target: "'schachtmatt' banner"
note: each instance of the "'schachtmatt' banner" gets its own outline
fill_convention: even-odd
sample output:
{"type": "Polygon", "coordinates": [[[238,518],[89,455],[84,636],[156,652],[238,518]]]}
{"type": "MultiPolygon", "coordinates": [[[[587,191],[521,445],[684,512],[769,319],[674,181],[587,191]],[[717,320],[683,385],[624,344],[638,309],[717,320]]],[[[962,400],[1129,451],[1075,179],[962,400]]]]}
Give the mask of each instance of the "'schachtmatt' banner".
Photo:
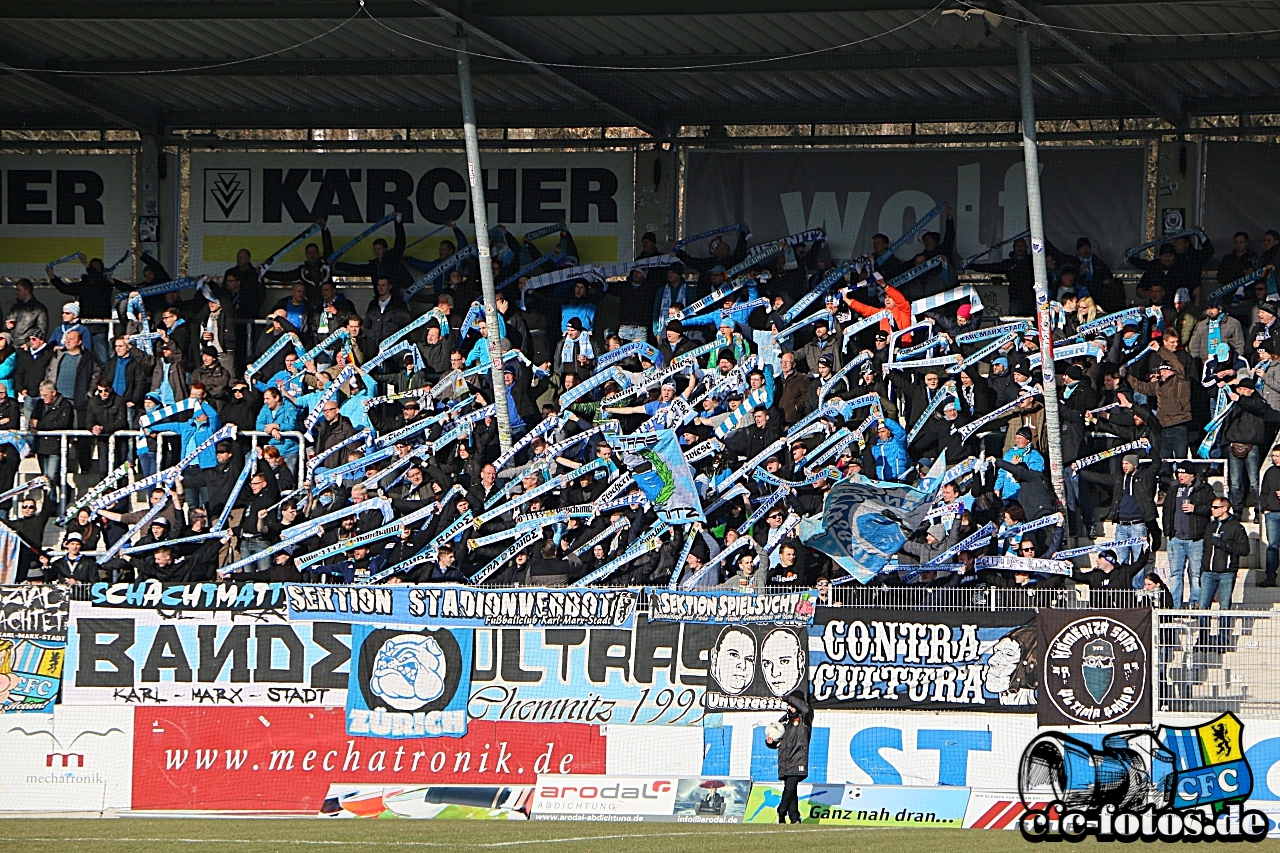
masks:
{"type": "Polygon", "coordinates": [[[810,630],[811,693],[818,708],[1035,712],[1038,667],[1034,612],[929,612],[821,607],[810,630]]]}
{"type": "MultiPolygon", "coordinates": [[[[958,256],[967,257],[1027,229],[1025,174],[1021,152],[1015,149],[949,150],[899,150],[732,152],[689,151],[684,233],[697,233],[742,220],[749,225],[757,240],[774,238],[811,228],[824,228],[835,258],[848,258],[870,252],[874,233],[884,233],[892,241],[939,202],[950,202],[955,213],[958,256]]],[[[1146,148],[1138,147],[1070,149],[1041,147],[1040,156],[1043,196],[1055,202],[1044,211],[1047,237],[1064,252],[1073,253],[1077,236],[1088,236],[1105,263],[1119,268],[1124,249],[1142,241],[1146,192],[1146,148]]],[[[898,255],[905,260],[922,248],[918,241],[903,246],[898,255]]],[[[941,232],[943,222],[936,220],[929,228],[941,232]]]]}
{"type": "MultiPolygon", "coordinates": [[[[379,153],[195,153],[191,154],[191,213],[189,231],[191,273],[218,275],[236,262],[236,251],[246,247],[259,262],[318,219],[325,216],[336,249],[389,213],[401,212],[409,243],[453,220],[469,235],[473,235],[465,155],[458,153],[383,154],[379,153]]],[[[574,236],[581,262],[613,262],[633,258],[633,154],[576,151],[572,153],[514,154],[489,153],[483,161],[489,226],[505,225],[517,238],[530,231],[563,221],[574,236]]],[[[438,259],[439,241],[457,239],[447,229],[412,248],[408,254],[427,261],[438,259]]],[[[343,262],[362,262],[372,257],[372,237],[345,254],[343,262]]],[[[279,260],[281,267],[294,266],[304,259],[302,245],[279,260]]],[[[554,249],[558,237],[553,234],[537,242],[544,253],[554,249]]],[[[388,224],[377,235],[394,244],[393,228],[388,224]]]]}

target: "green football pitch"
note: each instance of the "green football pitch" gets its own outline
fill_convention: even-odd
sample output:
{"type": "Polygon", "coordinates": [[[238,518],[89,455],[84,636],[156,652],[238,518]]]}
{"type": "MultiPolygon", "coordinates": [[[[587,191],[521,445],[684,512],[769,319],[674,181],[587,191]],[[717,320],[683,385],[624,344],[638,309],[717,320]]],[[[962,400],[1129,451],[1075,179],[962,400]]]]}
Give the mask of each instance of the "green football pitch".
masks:
{"type": "Polygon", "coordinates": [[[721,853],[778,853],[783,850],[811,853],[909,853],[944,850],[948,853],[989,853],[1029,847],[1015,831],[899,830],[806,826],[723,826],[658,824],[363,820],[114,819],[110,820],[13,819],[0,821],[0,842],[12,842],[10,849],[111,853],[197,853],[274,853],[278,851],[365,853],[382,850],[402,853],[501,850],[566,850],[584,853],[721,853]]]}

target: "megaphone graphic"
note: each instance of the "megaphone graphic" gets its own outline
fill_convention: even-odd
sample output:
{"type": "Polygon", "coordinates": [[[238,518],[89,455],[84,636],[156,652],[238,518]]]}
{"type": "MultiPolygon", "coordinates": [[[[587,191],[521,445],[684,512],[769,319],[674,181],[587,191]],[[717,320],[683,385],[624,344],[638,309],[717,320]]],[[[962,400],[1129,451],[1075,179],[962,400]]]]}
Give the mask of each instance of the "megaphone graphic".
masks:
{"type": "Polygon", "coordinates": [[[1024,805],[1052,799],[1061,802],[1068,808],[1091,810],[1110,804],[1118,809],[1140,811],[1153,804],[1160,809],[1169,807],[1172,801],[1175,757],[1150,731],[1135,730],[1105,736],[1101,751],[1082,740],[1057,732],[1043,733],[1031,741],[1023,753],[1019,770],[1019,795],[1024,805]]]}

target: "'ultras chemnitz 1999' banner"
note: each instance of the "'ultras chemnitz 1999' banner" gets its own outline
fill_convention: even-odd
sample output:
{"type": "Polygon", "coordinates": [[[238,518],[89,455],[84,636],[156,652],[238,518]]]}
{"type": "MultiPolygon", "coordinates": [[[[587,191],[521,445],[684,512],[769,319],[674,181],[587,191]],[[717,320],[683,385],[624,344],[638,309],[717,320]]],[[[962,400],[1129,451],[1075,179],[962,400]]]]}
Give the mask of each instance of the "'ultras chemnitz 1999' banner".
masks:
{"type": "Polygon", "coordinates": [[[1036,712],[1039,669],[1034,612],[925,612],[819,607],[810,634],[811,691],[817,708],[837,708],[1036,712]]]}

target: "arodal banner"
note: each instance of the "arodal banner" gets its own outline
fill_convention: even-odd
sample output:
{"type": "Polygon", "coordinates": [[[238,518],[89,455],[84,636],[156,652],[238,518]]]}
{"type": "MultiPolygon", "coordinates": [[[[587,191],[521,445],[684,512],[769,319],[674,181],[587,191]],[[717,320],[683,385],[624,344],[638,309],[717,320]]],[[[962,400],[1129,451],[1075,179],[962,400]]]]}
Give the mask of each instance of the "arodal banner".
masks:
{"type": "Polygon", "coordinates": [[[539,725],[471,721],[467,736],[405,739],[354,738],[347,735],[342,708],[193,708],[138,709],[134,747],[132,807],[136,809],[266,811],[319,813],[332,784],[379,785],[451,784],[508,785],[532,784],[539,774],[605,773],[606,740],[599,727],[573,724],[539,725]]]}
{"type": "MultiPolygon", "coordinates": [[[[688,152],[684,232],[689,235],[739,221],[747,222],[757,239],[774,238],[812,228],[825,229],[834,257],[847,258],[871,251],[872,236],[879,231],[893,240],[938,203],[950,202],[955,213],[958,255],[965,258],[1027,229],[1025,172],[1021,153],[1018,149],[888,150],[765,152],[688,152]]],[[[1042,147],[1039,154],[1047,236],[1062,251],[1073,252],[1078,236],[1088,236],[1102,259],[1114,268],[1120,264],[1124,249],[1142,241],[1146,195],[1146,148],[1137,146],[1077,149],[1042,147]]],[[[903,247],[898,253],[904,260],[922,247],[918,240],[903,247]]],[[[943,223],[939,218],[930,228],[941,232],[943,223]]]]}
{"type": "MultiPolygon", "coordinates": [[[[114,264],[133,243],[133,156],[128,154],[64,154],[32,155],[3,154],[0,163],[0,276],[44,278],[44,266],[69,254],[82,251],[88,258],[101,257],[107,265],[114,264]]],[[[56,269],[60,275],[78,277],[84,270],[77,262],[56,269]]],[[[120,278],[128,278],[132,267],[120,269],[120,278]]]]}
{"type": "MultiPolygon", "coordinates": [[[[246,247],[259,262],[318,219],[324,216],[337,248],[389,213],[401,212],[410,243],[452,220],[473,237],[465,155],[452,153],[387,154],[365,153],[192,153],[191,154],[190,266],[192,273],[218,275],[235,263],[237,250],[246,247]]],[[[563,220],[574,236],[582,263],[627,260],[633,257],[634,156],[626,153],[578,152],[547,154],[487,154],[482,159],[490,228],[503,224],[516,236],[563,220]]],[[[440,239],[455,240],[448,228],[410,249],[409,254],[426,260],[437,259],[440,239]]],[[[372,236],[342,258],[356,263],[372,257],[372,236]]],[[[302,246],[279,260],[284,267],[300,263],[304,256],[302,246]]],[[[554,248],[557,238],[554,234],[537,242],[544,252],[554,248]]],[[[377,234],[393,244],[391,224],[377,234]]]]}
{"type": "Polygon", "coordinates": [[[1032,611],[908,613],[900,610],[873,610],[821,607],[810,630],[811,692],[817,708],[1035,712],[1040,666],[1032,611]]]}

